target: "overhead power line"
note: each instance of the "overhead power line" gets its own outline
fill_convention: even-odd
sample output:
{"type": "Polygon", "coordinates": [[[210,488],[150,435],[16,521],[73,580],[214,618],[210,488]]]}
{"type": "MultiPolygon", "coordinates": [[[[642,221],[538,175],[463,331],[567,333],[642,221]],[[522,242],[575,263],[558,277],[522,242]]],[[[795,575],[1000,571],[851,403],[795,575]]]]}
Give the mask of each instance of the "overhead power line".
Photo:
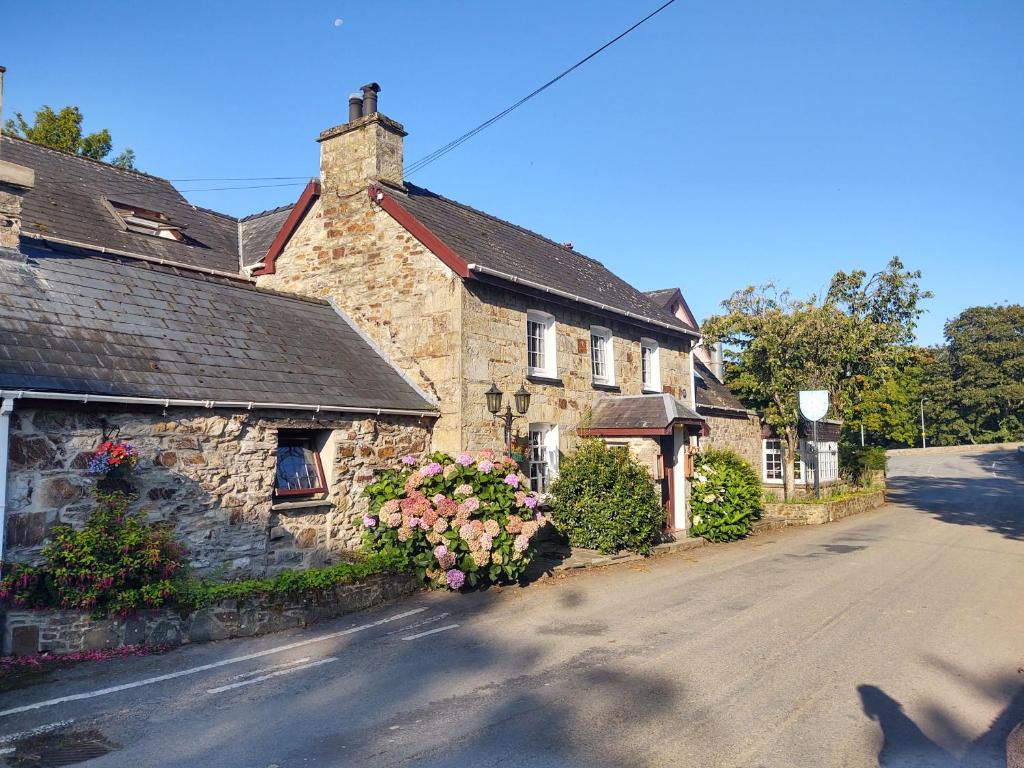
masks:
{"type": "Polygon", "coordinates": [[[439,159],[535,97],[632,32],[646,22],[673,4],[676,0],[668,0],[666,2],[624,31],[507,108],[443,146],[416,161],[406,168],[404,175],[409,177],[439,159]]]}

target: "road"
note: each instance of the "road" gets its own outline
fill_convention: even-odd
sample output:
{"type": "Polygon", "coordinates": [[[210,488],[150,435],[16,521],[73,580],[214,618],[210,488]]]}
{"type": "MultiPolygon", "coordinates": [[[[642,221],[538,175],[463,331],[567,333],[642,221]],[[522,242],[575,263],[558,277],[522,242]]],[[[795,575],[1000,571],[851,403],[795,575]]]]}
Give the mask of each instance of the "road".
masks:
{"type": "Polygon", "coordinates": [[[763,534],[745,541],[469,595],[426,594],[299,632],[183,648],[161,656],[92,665],[0,698],[0,749],[10,746],[3,736],[59,722],[70,733],[88,733],[118,746],[88,766],[200,766],[207,768],[322,766],[743,766],[1002,766],[1005,736],[1024,713],[1024,466],[1005,453],[897,458],[890,468],[895,504],[829,525],[763,534]]]}

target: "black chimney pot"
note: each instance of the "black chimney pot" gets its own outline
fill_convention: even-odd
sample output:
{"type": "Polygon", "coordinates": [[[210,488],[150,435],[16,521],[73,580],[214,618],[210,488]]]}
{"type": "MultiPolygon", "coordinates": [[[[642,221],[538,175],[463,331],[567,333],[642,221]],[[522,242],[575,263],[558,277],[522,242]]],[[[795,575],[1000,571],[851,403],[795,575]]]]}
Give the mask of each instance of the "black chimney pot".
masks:
{"type": "Polygon", "coordinates": [[[350,123],[362,116],[362,97],[358,94],[351,94],[349,98],[349,114],[348,119],[350,123]]]}
{"type": "Polygon", "coordinates": [[[362,116],[368,116],[377,112],[377,95],[381,89],[379,84],[375,82],[362,86],[362,116]]]}

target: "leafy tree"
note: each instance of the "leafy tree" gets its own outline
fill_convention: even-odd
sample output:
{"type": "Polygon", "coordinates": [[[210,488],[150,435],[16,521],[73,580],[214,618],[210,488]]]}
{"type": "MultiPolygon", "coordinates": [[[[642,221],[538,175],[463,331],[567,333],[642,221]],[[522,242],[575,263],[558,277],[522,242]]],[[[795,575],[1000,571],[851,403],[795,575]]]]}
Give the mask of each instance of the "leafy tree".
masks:
{"type": "Polygon", "coordinates": [[[727,382],[747,406],[761,411],[765,422],[784,438],[784,487],[787,498],[793,493],[793,463],[798,450],[798,391],[802,389],[828,389],[836,416],[845,417],[864,392],[880,378],[890,376],[907,362],[907,347],[922,310],[919,302],[932,296],[918,285],[922,273],[908,271],[897,257],[892,259],[885,270],[869,277],[865,271],[836,273],[824,298],[796,299],[772,285],[750,286],[733,294],[722,306],[726,312],[708,319],[701,327],[708,340],[727,344],[732,365],[727,369],[727,382]]]}
{"type": "MultiPolygon", "coordinates": [[[[102,161],[110,152],[113,146],[110,132],[106,129],[83,135],[82,124],[84,117],[78,107],[66,106],[57,111],[46,104],[35,112],[34,121],[30,124],[20,112],[16,112],[14,118],[8,120],[4,128],[6,132],[18,137],[72,154],[102,161]]],[[[130,149],[126,149],[113,160],[114,164],[123,168],[134,169],[135,153],[130,149]]]]}
{"type": "Polygon", "coordinates": [[[926,368],[922,389],[931,444],[987,443],[1024,440],[1024,305],[970,307],[945,325],[946,346],[933,351],[933,363],[926,368]]]}

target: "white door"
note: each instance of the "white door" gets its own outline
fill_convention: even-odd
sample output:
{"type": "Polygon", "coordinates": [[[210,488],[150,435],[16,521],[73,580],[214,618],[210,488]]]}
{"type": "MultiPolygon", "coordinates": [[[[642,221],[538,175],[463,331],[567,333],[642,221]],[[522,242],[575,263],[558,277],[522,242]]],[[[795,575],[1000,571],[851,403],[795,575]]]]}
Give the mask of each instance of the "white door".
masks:
{"type": "Polygon", "coordinates": [[[687,501],[686,460],[686,453],[689,443],[685,428],[675,427],[673,431],[673,441],[675,456],[675,461],[673,475],[673,490],[674,518],[676,529],[683,535],[688,535],[690,524],[687,501]]]}

